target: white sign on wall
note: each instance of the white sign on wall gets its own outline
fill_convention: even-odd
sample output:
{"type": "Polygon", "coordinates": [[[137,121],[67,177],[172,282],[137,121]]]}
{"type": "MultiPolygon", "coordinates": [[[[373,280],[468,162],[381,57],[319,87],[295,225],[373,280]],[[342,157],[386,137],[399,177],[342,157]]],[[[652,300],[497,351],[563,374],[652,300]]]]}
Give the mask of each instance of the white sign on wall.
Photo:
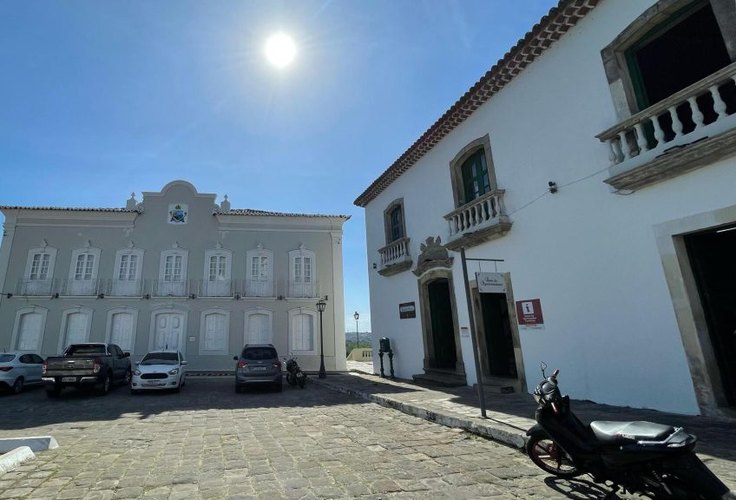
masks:
{"type": "Polygon", "coordinates": [[[505,284],[504,274],[500,273],[487,273],[484,272],[480,273],[476,273],[476,281],[479,293],[506,293],[506,282],[505,284]]]}

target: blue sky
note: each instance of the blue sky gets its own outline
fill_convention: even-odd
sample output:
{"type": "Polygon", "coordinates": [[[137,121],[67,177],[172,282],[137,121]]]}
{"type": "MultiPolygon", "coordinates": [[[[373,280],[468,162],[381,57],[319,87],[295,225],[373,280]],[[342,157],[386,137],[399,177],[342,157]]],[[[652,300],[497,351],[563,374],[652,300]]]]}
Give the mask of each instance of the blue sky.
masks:
{"type": "Polygon", "coordinates": [[[4,0],[0,8],[0,205],[123,206],[131,192],[156,191],[175,178],[189,180],[201,191],[229,195],[233,208],[350,215],[344,237],[346,329],[354,331],[353,311],[360,311],[360,331],[370,330],[368,276],[363,211],[352,202],[557,2],[553,0],[455,0],[189,1],[185,0],[55,1],[4,0]],[[269,65],[262,54],[266,38],[277,30],[291,34],[299,50],[293,65],[281,70],[269,65]]]}

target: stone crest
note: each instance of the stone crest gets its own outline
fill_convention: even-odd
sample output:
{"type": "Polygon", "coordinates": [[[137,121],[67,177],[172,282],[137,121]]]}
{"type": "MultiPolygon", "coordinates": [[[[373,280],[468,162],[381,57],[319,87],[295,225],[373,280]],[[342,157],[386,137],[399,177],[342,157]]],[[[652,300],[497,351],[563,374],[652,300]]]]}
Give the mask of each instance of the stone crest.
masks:
{"type": "Polygon", "coordinates": [[[180,204],[178,203],[169,205],[169,210],[168,223],[173,224],[186,224],[188,215],[188,206],[185,204],[180,204]]]}
{"type": "Polygon", "coordinates": [[[416,276],[420,276],[430,269],[437,268],[452,268],[453,257],[450,257],[447,248],[442,245],[440,236],[434,238],[430,236],[425,241],[425,243],[420,244],[420,254],[417,260],[417,265],[413,272],[416,276]]]}

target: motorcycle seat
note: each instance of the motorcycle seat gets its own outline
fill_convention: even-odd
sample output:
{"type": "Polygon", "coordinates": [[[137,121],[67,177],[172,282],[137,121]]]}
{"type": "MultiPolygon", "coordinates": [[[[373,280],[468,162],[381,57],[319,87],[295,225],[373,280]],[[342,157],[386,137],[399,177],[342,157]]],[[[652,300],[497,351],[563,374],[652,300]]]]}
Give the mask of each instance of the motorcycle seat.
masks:
{"type": "Polygon", "coordinates": [[[663,441],[676,430],[674,427],[645,421],[623,422],[613,421],[595,421],[590,423],[590,427],[598,441],[602,444],[615,444],[627,441],[663,441]]]}

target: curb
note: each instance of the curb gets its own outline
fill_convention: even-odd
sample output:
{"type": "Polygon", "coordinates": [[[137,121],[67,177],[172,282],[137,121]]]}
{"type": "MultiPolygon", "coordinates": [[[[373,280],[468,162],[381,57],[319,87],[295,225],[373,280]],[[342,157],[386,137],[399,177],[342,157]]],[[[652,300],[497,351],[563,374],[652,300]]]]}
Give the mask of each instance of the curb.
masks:
{"type": "Polygon", "coordinates": [[[324,380],[320,380],[316,382],[327,388],[373,402],[385,407],[398,410],[404,413],[446,426],[465,430],[469,432],[518,449],[524,449],[526,442],[526,434],[513,427],[503,423],[492,420],[486,420],[474,422],[467,418],[463,418],[442,412],[435,412],[388,397],[371,394],[337,384],[333,384],[324,380]]]}
{"type": "Polygon", "coordinates": [[[11,471],[24,462],[35,459],[35,455],[29,446],[21,446],[0,456],[0,474],[11,471]]]}
{"type": "Polygon", "coordinates": [[[27,447],[32,451],[38,452],[57,448],[59,443],[51,436],[34,436],[32,437],[8,438],[0,438],[0,453],[7,453],[19,447],[27,447]]]}

